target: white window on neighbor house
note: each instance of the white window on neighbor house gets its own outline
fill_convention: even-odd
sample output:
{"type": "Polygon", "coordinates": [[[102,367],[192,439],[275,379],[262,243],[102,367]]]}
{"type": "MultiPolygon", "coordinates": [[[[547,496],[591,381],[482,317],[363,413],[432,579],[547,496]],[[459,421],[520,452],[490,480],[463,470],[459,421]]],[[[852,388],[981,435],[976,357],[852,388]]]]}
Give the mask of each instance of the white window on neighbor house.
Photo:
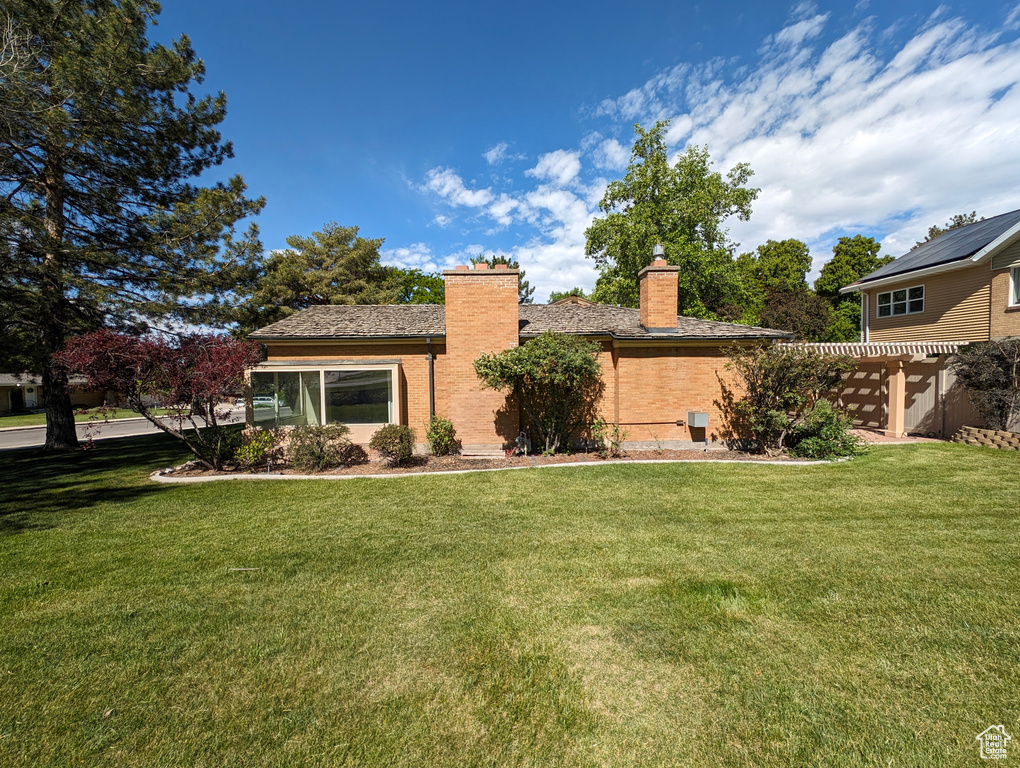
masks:
{"type": "Polygon", "coordinates": [[[341,423],[349,425],[382,425],[394,423],[397,410],[397,365],[370,367],[337,365],[323,368],[296,368],[265,365],[250,373],[253,425],[264,427],[341,423]]]}
{"type": "Polygon", "coordinates": [[[1013,267],[1010,271],[1010,306],[1020,306],[1020,267],[1013,267]]]}
{"type": "Polygon", "coordinates": [[[924,312],[924,285],[880,293],[877,297],[877,317],[884,318],[902,315],[920,313],[924,312]]]}

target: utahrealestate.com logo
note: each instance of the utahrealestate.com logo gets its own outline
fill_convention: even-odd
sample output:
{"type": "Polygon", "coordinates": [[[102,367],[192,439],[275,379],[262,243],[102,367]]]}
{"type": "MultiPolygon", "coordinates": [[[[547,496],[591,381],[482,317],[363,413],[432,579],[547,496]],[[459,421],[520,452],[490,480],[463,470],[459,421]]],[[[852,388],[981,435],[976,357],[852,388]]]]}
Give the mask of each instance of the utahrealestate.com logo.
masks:
{"type": "Polygon", "coordinates": [[[996,725],[988,728],[975,738],[980,741],[980,755],[982,759],[1005,759],[1007,756],[1007,745],[1011,738],[1006,732],[1003,725],[996,725]]]}

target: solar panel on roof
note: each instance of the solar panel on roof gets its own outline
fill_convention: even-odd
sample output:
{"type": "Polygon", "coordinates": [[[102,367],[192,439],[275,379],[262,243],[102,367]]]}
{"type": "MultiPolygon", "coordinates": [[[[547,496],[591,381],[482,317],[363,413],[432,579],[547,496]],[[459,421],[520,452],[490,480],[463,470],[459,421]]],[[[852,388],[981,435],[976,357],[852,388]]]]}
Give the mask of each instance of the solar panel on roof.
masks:
{"type": "Polygon", "coordinates": [[[1015,210],[950,231],[931,241],[911,251],[863,278],[859,282],[869,282],[875,280],[964,259],[973,255],[1020,222],[1020,210],[1015,210]]]}

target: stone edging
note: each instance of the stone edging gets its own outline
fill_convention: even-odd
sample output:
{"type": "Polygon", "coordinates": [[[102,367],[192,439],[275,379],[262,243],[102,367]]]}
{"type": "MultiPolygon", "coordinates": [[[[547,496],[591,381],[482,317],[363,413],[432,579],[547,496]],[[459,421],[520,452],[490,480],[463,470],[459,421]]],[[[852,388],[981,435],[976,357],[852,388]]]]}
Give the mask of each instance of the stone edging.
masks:
{"type": "Polygon", "coordinates": [[[964,426],[953,436],[952,441],[969,445],[989,447],[1001,449],[1020,451],[1020,433],[998,430],[993,430],[964,426]]]}
{"type": "Polygon", "coordinates": [[[691,463],[696,464],[720,464],[814,466],[836,463],[847,459],[841,459],[834,462],[817,460],[812,461],[732,460],[722,459],[658,459],[654,460],[642,460],[587,462],[569,462],[527,466],[450,470],[431,472],[417,472],[362,475],[328,475],[263,473],[255,474],[243,473],[190,477],[173,477],[162,474],[168,470],[158,470],[150,475],[150,479],[156,482],[171,484],[180,484],[238,480],[331,480],[382,479],[437,476],[489,472],[501,472],[518,470],[569,467],[585,467],[613,465],[662,464],[691,463]]]}

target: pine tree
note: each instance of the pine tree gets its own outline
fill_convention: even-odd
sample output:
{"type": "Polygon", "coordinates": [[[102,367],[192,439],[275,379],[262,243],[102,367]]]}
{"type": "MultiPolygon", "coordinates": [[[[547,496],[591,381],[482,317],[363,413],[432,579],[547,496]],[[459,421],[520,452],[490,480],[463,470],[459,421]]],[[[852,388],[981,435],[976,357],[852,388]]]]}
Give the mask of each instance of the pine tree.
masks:
{"type": "Polygon", "coordinates": [[[233,155],[218,130],[226,109],[225,95],[196,97],[189,89],[203,80],[204,68],[185,36],[168,46],[150,44],[145,35],[160,9],[153,0],[7,0],[0,11],[0,208],[0,310],[21,344],[0,348],[7,357],[27,357],[43,378],[47,415],[46,448],[63,450],[77,444],[65,372],[52,360],[70,335],[103,325],[143,331],[151,321],[214,324],[228,318],[238,290],[254,280],[260,248],[254,226],[235,240],[236,223],[260,210],[263,202],[248,199],[241,177],[201,188],[190,181],[233,155]]]}

